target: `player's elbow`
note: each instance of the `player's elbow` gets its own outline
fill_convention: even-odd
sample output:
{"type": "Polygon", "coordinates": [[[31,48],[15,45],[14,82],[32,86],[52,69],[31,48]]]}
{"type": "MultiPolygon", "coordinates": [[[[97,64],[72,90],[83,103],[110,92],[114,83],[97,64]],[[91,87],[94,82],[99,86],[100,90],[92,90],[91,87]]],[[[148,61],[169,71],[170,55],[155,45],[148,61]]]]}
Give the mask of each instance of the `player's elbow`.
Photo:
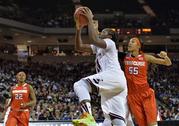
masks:
{"type": "Polygon", "coordinates": [[[165,66],[171,66],[173,64],[170,62],[165,64],[167,65],[165,66]]]}
{"type": "Polygon", "coordinates": [[[173,65],[171,64],[173,63],[169,60],[168,60],[164,62],[164,65],[169,66],[173,65]]]}
{"type": "Polygon", "coordinates": [[[31,106],[35,106],[37,102],[36,98],[34,99],[33,100],[33,105],[31,106]]]}

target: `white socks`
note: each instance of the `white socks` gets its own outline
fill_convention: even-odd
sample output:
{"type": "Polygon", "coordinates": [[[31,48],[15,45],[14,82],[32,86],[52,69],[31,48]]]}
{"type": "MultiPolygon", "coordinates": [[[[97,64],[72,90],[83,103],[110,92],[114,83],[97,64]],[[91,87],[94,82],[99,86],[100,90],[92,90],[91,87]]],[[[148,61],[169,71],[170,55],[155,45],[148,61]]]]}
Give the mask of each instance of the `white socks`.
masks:
{"type": "Polygon", "coordinates": [[[81,108],[84,114],[85,111],[86,112],[92,115],[92,113],[90,101],[87,101],[85,100],[81,102],[81,108]]]}
{"type": "Polygon", "coordinates": [[[91,114],[92,114],[91,106],[90,102],[91,100],[89,92],[91,92],[91,86],[83,80],[81,80],[79,81],[74,83],[74,90],[79,99],[79,101],[81,105],[82,110],[83,112],[87,112],[91,114]]]}

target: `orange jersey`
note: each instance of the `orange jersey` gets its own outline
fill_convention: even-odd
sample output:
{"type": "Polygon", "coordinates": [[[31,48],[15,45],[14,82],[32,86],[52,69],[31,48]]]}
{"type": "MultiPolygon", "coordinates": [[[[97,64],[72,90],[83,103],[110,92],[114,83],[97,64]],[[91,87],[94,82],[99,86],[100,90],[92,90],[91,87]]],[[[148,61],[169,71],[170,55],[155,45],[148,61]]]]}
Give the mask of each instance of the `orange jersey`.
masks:
{"type": "Polygon", "coordinates": [[[12,95],[11,108],[12,110],[16,110],[17,111],[21,109],[20,107],[22,103],[26,103],[30,101],[30,85],[25,83],[25,84],[18,86],[20,85],[13,86],[12,89],[12,95]]]}
{"type": "Polygon", "coordinates": [[[146,60],[145,59],[144,54],[141,54],[136,57],[132,57],[129,53],[128,56],[127,54],[124,60],[125,68],[125,73],[127,81],[128,87],[128,92],[131,93],[137,92],[149,87],[147,80],[147,73],[148,65],[146,60]]]}

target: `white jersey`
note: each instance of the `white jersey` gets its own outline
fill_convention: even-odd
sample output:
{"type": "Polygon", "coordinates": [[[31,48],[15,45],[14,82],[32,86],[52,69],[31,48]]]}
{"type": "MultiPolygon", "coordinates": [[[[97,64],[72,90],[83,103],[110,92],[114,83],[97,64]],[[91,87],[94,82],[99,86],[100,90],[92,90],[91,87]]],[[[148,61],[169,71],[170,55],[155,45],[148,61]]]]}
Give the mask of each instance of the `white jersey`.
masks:
{"type": "Polygon", "coordinates": [[[91,45],[91,47],[93,51],[94,54],[96,54],[96,61],[95,59],[96,65],[96,71],[97,73],[105,71],[117,72],[118,76],[119,75],[119,71],[121,71],[121,69],[120,65],[118,61],[118,52],[116,48],[115,42],[110,39],[104,39],[105,43],[106,41],[106,47],[107,45],[106,49],[104,49],[97,47],[93,45],[91,45]]]}
{"type": "Polygon", "coordinates": [[[124,73],[121,69],[118,59],[118,52],[116,48],[115,42],[110,39],[104,39],[104,40],[106,43],[106,47],[105,49],[97,47],[98,46],[92,45],[91,46],[94,54],[96,54],[96,61],[95,59],[96,65],[96,70],[97,74],[90,76],[84,79],[87,79],[88,82],[90,78],[91,83],[92,83],[100,89],[100,92],[104,92],[108,93],[108,91],[111,92],[111,91],[119,93],[121,89],[123,90],[127,90],[126,78],[125,77],[124,73]]]}
{"type": "MultiPolygon", "coordinates": [[[[127,84],[126,79],[124,73],[121,68],[118,59],[118,51],[117,51],[115,43],[110,39],[103,39],[106,43],[106,48],[104,49],[91,44],[92,49],[94,54],[96,54],[96,68],[97,74],[95,74],[84,78],[82,79],[90,85],[95,85],[97,88],[101,97],[101,107],[105,115],[108,115],[104,118],[108,118],[107,116],[113,115],[114,116],[125,121],[127,118],[128,112],[129,112],[127,104],[127,84]]],[[[91,88],[88,89],[91,90],[91,88]]]]}

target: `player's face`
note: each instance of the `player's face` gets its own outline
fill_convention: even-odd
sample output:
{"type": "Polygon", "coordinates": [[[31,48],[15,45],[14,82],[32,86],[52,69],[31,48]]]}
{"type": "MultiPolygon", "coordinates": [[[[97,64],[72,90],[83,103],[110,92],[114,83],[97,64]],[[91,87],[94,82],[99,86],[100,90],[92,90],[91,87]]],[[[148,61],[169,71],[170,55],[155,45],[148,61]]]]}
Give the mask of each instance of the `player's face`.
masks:
{"type": "Polygon", "coordinates": [[[133,38],[131,39],[130,40],[128,44],[128,49],[129,53],[131,51],[137,51],[141,48],[140,47],[137,43],[137,40],[133,38]]]}
{"type": "Polygon", "coordinates": [[[18,81],[20,82],[24,82],[26,79],[26,74],[23,72],[19,72],[16,76],[18,81]]]}

